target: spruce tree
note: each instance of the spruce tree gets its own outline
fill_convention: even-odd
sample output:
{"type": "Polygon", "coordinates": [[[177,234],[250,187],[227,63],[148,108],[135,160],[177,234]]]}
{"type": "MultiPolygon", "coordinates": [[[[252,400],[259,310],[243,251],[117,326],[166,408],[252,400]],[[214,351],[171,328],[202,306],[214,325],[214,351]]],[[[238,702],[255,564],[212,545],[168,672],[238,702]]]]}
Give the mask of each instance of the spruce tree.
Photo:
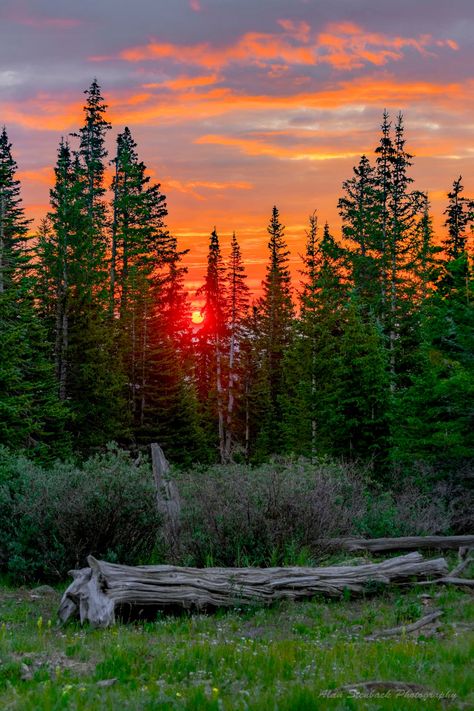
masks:
{"type": "Polygon", "coordinates": [[[202,309],[204,320],[198,335],[198,358],[197,373],[199,394],[212,439],[213,423],[217,422],[217,445],[221,462],[225,462],[226,458],[225,449],[225,403],[223,383],[225,375],[223,357],[227,335],[227,305],[226,272],[221,252],[218,234],[215,227],[210,237],[205,281],[203,285],[197,292],[197,296],[204,298],[204,305],[202,309]]]}
{"type": "Polygon", "coordinates": [[[464,293],[466,298],[469,298],[470,269],[468,250],[468,226],[473,223],[472,208],[472,201],[463,196],[464,188],[461,175],[453,182],[452,190],[448,194],[448,205],[444,213],[446,215],[445,226],[447,230],[447,235],[443,243],[444,253],[444,258],[443,262],[444,272],[439,284],[441,291],[445,294],[456,292],[464,293]]]}
{"type": "Polygon", "coordinates": [[[109,302],[107,284],[108,260],[108,222],[104,180],[106,151],[104,138],[109,126],[104,117],[105,106],[96,81],[86,92],[85,123],[78,133],[79,149],[72,152],[67,141],[61,140],[55,172],[55,183],[51,191],[51,207],[48,217],[49,228],[39,236],[37,252],[37,271],[47,276],[51,291],[38,297],[43,314],[47,302],[54,303],[54,309],[49,308],[48,329],[54,334],[56,370],[59,396],[67,404],[71,414],[70,425],[74,446],[86,450],[122,436],[126,429],[126,409],[123,402],[124,379],[120,360],[117,356],[115,330],[109,316],[109,302]]]}
{"type": "Polygon", "coordinates": [[[12,155],[11,146],[5,126],[0,134],[0,294],[7,292],[11,288],[15,288],[14,277],[24,273],[28,261],[27,246],[28,227],[30,223],[25,217],[20,194],[20,184],[16,177],[17,165],[12,155]]]}
{"type": "Polygon", "coordinates": [[[437,477],[450,476],[474,459],[473,417],[474,407],[474,363],[472,355],[474,351],[474,282],[469,265],[467,230],[469,222],[470,200],[462,196],[461,178],[457,178],[448,194],[448,206],[445,212],[447,233],[443,246],[443,258],[436,263],[435,259],[439,249],[434,248],[433,268],[428,272],[429,279],[438,289],[431,287],[423,304],[421,326],[421,344],[418,355],[418,368],[413,374],[409,385],[400,395],[395,404],[393,459],[410,464],[417,460],[433,463],[437,477]]]}
{"type": "Polygon", "coordinates": [[[289,254],[284,234],[284,226],[281,224],[278,209],[274,206],[267,230],[269,237],[268,247],[269,255],[265,278],[262,284],[263,294],[258,303],[258,337],[262,366],[266,373],[266,382],[268,394],[269,408],[258,435],[260,451],[270,454],[279,452],[281,445],[280,427],[281,421],[280,398],[283,391],[283,359],[291,341],[294,310],[291,289],[291,277],[289,269],[289,254]]]}
{"type": "Polygon", "coordinates": [[[358,165],[353,168],[353,177],[343,182],[344,195],[338,202],[339,211],[343,221],[342,232],[343,236],[350,246],[347,250],[347,265],[350,270],[353,289],[358,298],[362,308],[370,315],[380,314],[380,305],[384,268],[382,262],[378,228],[383,207],[379,201],[376,172],[366,156],[362,156],[358,165]]]}
{"type": "Polygon", "coordinates": [[[87,219],[83,232],[83,239],[87,240],[86,250],[90,267],[89,274],[89,299],[94,288],[106,289],[107,266],[107,207],[105,199],[106,188],[104,183],[105,169],[105,160],[107,156],[107,150],[105,145],[106,135],[111,128],[111,124],[106,120],[105,115],[107,107],[101,93],[101,88],[95,78],[89,88],[84,92],[87,98],[84,108],[85,120],[84,124],[76,135],[79,139],[78,161],[76,165],[77,176],[82,184],[87,219]]]}
{"type": "Polygon", "coordinates": [[[338,401],[339,393],[338,382],[340,365],[339,341],[342,334],[342,310],[346,299],[342,282],[342,251],[335,242],[326,223],[320,238],[317,217],[315,212],[310,216],[302,271],[302,288],[300,294],[300,317],[296,324],[295,334],[284,360],[284,391],[280,397],[283,414],[283,429],[286,446],[295,453],[314,457],[332,452],[332,435],[338,422],[338,401]]]}
{"type": "Polygon", "coordinates": [[[238,442],[238,437],[236,429],[236,414],[239,414],[243,400],[242,386],[243,382],[241,366],[241,349],[244,333],[244,319],[247,314],[249,305],[249,291],[246,281],[245,269],[242,258],[240,247],[234,231],[231,242],[231,250],[227,271],[229,323],[228,370],[226,398],[227,402],[225,444],[225,452],[224,457],[225,461],[231,461],[232,453],[238,442]]]}
{"type": "Polygon", "coordinates": [[[67,453],[68,449],[67,437],[63,433],[65,412],[57,398],[50,342],[35,309],[35,286],[27,241],[29,221],[25,218],[20,191],[20,183],[16,177],[17,165],[12,155],[11,147],[5,127],[0,136],[0,336],[2,344],[2,355],[0,359],[0,443],[15,448],[27,448],[30,453],[43,459],[67,453]]]}

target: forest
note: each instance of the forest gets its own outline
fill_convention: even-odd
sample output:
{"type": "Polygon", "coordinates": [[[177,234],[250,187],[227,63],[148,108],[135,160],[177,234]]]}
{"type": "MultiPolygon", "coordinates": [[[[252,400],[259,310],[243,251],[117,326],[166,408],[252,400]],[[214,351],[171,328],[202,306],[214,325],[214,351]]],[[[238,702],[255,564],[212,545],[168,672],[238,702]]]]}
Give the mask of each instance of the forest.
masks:
{"type": "Polygon", "coordinates": [[[435,232],[428,194],[415,188],[402,115],[384,113],[372,156],[362,156],[342,185],[338,205],[343,231],[336,236],[315,205],[309,205],[304,249],[295,279],[283,219],[276,205],[269,212],[267,231],[268,259],[261,290],[251,294],[238,233],[225,245],[211,225],[205,274],[197,293],[188,293],[185,252],[167,226],[167,202],[159,184],[152,181],[129,127],[122,128],[109,155],[107,102],[96,79],[85,92],[84,125],[59,142],[48,214],[34,227],[23,202],[14,149],[4,126],[0,136],[0,685],[5,708],[18,709],[227,709],[348,709],[362,697],[366,709],[437,709],[472,700],[471,647],[472,611],[472,557],[459,541],[472,541],[474,447],[474,200],[465,194],[461,175],[447,176],[442,232],[435,232]],[[390,558],[403,536],[415,536],[415,544],[432,551],[442,534],[462,547],[442,558],[416,553],[390,558]],[[370,547],[355,557],[337,541],[396,537],[381,564],[370,547]],[[168,605],[142,619],[152,580],[168,605]],[[172,467],[158,478],[149,453],[161,445],[172,467]],[[212,616],[198,605],[204,599],[229,605],[212,616]],[[106,623],[98,616],[93,594],[110,608],[106,623]],[[115,564],[156,566],[134,572],[115,564]],[[114,613],[113,591],[126,602],[114,613]],[[69,570],[74,579],[58,603],[69,570]],[[181,604],[181,614],[171,614],[170,600],[181,604]],[[238,587],[235,575],[257,584],[238,587]]]}
{"type": "Polygon", "coordinates": [[[84,125],[59,144],[48,213],[33,232],[22,202],[14,153],[5,127],[0,137],[0,323],[2,350],[0,365],[0,444],[42,463],[94,454],[111,441],[134,453],[157,441],[175,464],[245,462],[259,464],[274,455],[301,455],[311,458],[329,457],[369,463],[378,477],[387,480],[426,465],[439,477],[463,476],[474,455],[474,303],[471,239],[474,220],[474,200],[465,195],[461,176],[447,178],[444,234],[434,234],[428,194],[412,188],[412,158],[406,146],[402,114],[392,119],[385,111],[372,159],[363,156],[343,184],[338,205],[343,227],[337,238],[311,207],[297,284],[291,280],[284,224],[276,206],[268,221],[268,262],[260,296],[252,296],[246,283],[245,257],[234,232],[228,261],[223,259],[217,229],[210,233],[206,276],[196,296],[186,293],[182,250],[166,226],[167,204],[159,184],[151,182],[129,127],[117,135],[115,155],[107,156],[106,137],[111,128],[100,86],[95,80],[85,93],[84,125]],[[202,323],[192,323],[189,296],[202,299],[202,323]],[[110,185],[105,181],[109,164],[114,174],[110,185]]]}

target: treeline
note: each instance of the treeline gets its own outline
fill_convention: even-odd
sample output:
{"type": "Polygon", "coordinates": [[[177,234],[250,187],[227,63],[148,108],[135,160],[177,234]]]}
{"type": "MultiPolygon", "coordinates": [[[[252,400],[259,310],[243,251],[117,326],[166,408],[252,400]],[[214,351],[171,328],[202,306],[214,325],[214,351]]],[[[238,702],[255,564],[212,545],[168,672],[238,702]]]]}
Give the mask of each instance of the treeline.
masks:
{"type": "Polygon", "coordinates": [[[106,153],[106,136],[111,127],[97,81],[86,92],[84,126],[59,145],[49,211],[33,238],[23,209],[15,163],[5,128],[0,138],[0,443],[45,460],[98,450],[111,440],[136,451],[153,441],[160,442],[171,459],[179,463],[201,462],[262,461],[274,454],[294,453],[316,458],[326,455],[373,462],[382,474],[425,461],[442,472],[461,468],[474,458],[474,279],[469,242],[474,224],[474,201],[464,196],[461,178],[457,178],[447,196],[444,235],[434,237],[428,195],[412,188],[412,157],[406,150],[402,115],[393,124],[384,112],[380,138],[372,161],[363,156],[344,185],[339,207],[344,233],[336,240],[327,223],[321,228],[315,211],[309,218],[299,284],[292,284],[284,228],[275,206],[268,225],[268,261],[261,297],[253,300],[246,284],[245,263],[234,233],[228,261],[223,259],[217,230],[210,235],[207,271],[198,295],[204,301],[202,325],[192,325],[181,250],[166,226],[167,207],[159,184],[151,183],[129,128],[118,135],[112,159],[106,153]],[[105,180],[109,164],[113,179],[105,180]]]}

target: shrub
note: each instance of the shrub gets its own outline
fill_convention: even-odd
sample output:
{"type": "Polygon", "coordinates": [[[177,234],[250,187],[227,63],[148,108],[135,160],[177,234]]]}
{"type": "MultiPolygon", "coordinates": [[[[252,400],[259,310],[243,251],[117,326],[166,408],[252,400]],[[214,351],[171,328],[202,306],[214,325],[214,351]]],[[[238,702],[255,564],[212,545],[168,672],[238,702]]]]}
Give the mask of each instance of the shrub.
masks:
{"type": "Polygon", "coordinates": [[[354,520],[362,516],[364,508],[364,478],[354,467],[327,461],[312,465],[308,460],[281,459],[273,461],[254,469],[244,465],[215,466],[211,468],[177,474],[176,480],[182,503],[181,526],[179,549],[181,562],[194,565],[235,565],[296,564],[305,558],[308,563],[307,550],[317,551],[318,539],[346,535],[352,531],[354,520]]]}
{"type": "Polygon", "coordinates": [[[368,537],[445,533],[452,526],[453,514],[448,503],[452,490],[440,484],[422,487],[420,481],[403,481],[398,492],[380,491],[370,480],[369,471],[355,465],[328,460],[313,463],[304,459],[277,459],[255,468],[247,465],[216,466],[172,473],[181,503],[180,525],[167,542],[168,527],[163,526],[157,511],[154,484],[149,461],[133,462],[129,454],[111,446],[107,452],[92,457],[81,466],[70,463],[58,463],[47,470],[23,457],[0,448],[0,571],[20,580],[64,578],[68,569],[85,566],[87,554],[131,565],[160,562],[202,566],[207,565],[243,566],[252,565],[310,565],[325,551],[321,539],[362,534],[368,537]]]}
{"type": "Polygon", "coordinates": [[[160,523],[156,513],[154,485],[148,462],[134,464],[126,453],[110,446],[106,453],[97,455],[88,460],[81,467],[59,462],[47,471],[22,456],[13,456],[4,449],[0,449],[0,567],[17,579],[63,578],[69,568],[86,566],[86,556],[90,553],[96,556],[131,564],[148,561],[156,545],[160,523]]]}

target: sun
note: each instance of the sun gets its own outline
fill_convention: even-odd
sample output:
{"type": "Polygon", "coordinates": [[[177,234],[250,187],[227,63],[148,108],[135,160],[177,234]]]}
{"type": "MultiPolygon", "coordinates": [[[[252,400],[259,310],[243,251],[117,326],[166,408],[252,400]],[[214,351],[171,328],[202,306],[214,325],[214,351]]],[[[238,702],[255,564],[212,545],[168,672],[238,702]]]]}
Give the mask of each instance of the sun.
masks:
{"type": "Polygon", "coordinates": [[[204,317],[200,310],[196,310],[192,312],[192,314],[191,319],[193,324],[199,324],[203,322],[204,318],[204,317]]]}

